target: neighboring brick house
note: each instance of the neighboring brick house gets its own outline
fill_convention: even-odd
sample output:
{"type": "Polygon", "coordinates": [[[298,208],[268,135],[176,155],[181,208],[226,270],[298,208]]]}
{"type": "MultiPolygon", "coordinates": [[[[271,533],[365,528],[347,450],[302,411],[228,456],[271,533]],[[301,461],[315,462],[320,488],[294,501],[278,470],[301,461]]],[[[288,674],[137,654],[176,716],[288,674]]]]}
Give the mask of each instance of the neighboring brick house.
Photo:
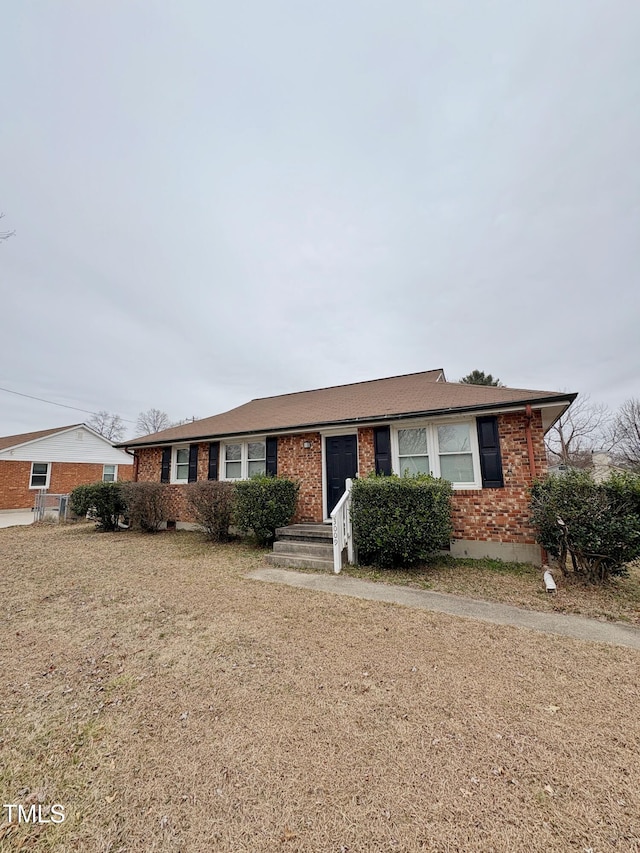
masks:
{"type": "Polygon", "coordinates": [[[451,547],[453,555],[488,556],[540,563],[540,551],[529,523],[528,489],[534,479],[546,473],[544,434],[576,398],[574,394],[448,383],[441,369],[255,400],[224,413],[127,442],[126,446],[135,452],[134,479],[169,483],[173,520],[182,525],[192,521],[184,496],[184,484],[198,480],[215,479],[238,480],[263,471],[299,480],[300,492],[295,522],[321,522],[326,520],[345,489],[345,478],[376,473],[429,471],[453,481],[454,532],[451,547]]]}
{"type": "Polygon", "coordinates": [[[40,489],[46,489],[53,494],[66,494],[79,485],[103,481],[131,480],[133,472],[133,456],[117,447],[83,423],[62,427],[0,438],[0,510],[31,509],[34,505],[34,494],[40,489]]]}

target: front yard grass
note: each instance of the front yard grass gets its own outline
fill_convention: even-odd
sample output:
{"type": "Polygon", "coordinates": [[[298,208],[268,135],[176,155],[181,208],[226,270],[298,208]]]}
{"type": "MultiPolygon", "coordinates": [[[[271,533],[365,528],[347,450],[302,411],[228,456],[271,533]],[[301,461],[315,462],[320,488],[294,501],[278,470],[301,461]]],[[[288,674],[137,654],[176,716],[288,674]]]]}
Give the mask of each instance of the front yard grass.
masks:
{"type": "Polygon", "coordinates": [[[483,560],[434,556],[429,562],[414,569],[401,570],[360,566],[350,566],[344,569],[345,573],[355,577],[505,603],[529,609],[574,614],[640,625],[640,563],[629,564],[627,577],[613,578],[607,586],[588,585],[570,576],[564,577],[558,568],[552,570],[558,589],[557,593],[547,593],[544,586],[541,568],[528,564],[503,562],[498,560],[483,560]]]}
{"type": "Polygon", "coordinates": [[[91,526],[0,529],[0,804],[65,805],[63,824],[11,824],[0,814],[0,850],[111,853],[262,853],[330,853],[448,851],[535,851],[640,850],[639,652],[411,609],[247,580],[245,573],[262,564],[264,553],[239,544],[209,546],[197,533],[97,534],[91,526]]]}

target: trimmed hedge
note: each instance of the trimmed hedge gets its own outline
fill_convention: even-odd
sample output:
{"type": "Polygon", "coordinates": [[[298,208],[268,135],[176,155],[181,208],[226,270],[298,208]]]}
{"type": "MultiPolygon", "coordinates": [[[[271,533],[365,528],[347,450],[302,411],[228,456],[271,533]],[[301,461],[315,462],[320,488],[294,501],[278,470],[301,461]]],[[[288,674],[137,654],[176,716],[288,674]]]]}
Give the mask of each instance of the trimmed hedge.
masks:
{"type": "Polygon", "coordinates": [[[571,558],[573,572],[591,583],[605,583],[611,576],[626,575],[626,563],[640,556],[640,479],[629,475],[615,476],[600,484],[595,483],[589,472],[573,470],[559,475],[552,475],[534,485],[531,490],[531,521],[537,529],[537,541],[556,559],[563,573],[567,572],[567,557],[571,558]]]}
{"type": "Polygon", "coordinates": [[[234,513],[234,521],[238,528],[244,532],[252,532],[260,545],[270,545],[275,538],[276,528],[289,524],[295,512],[300,484],[289,479],[262,475],[258,475],[247,480],[235,482],[236,502],[234,513]]]}
{"type": "Polygon", "coordinates": [[[222,481],[202,481],[189,484],[186,488],[186,494],[188,503],[198,523],[203,529],[207,537],[213,541],[225,541],[229,539],[229,530],[235,503],[236,493],[234,483],[222,481]]]}
{"type": "Polygon", "coordinates": [[[153,482],[126,482],[121,484],[121,491],[127,514],[132,528],[151,533],[157,532],[169,516],[168,495],[166,485],[161,483],[153,482]]]}
{"type": "Polygon", "coordinates": [[[98,482],[94,484],[78,486],[70,494],[70,506],[75,515],[84,516],[90,512],[98,521],[98,528],[107,531],[117,530],[120,516],[126,511],[126,504],[123,497],[120,484],[111,482],[98,482]]]}
{"type": "Polygon", "coordinates": [[[450,482],[427,475],[407,476],[372,476],[355,480],[353,484],[351,515],[355,542],[360,562],[385,567],[410,566],[424,560],[447,544],[452,534],[451,502],[452,488],[450,482]]]}

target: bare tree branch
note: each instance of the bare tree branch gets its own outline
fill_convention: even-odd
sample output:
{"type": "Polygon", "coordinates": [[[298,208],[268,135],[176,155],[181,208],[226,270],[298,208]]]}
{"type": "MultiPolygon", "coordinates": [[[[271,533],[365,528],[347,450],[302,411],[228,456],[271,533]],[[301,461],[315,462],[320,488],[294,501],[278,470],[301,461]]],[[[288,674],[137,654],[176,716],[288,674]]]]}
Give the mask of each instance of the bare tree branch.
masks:
{"type": "Polygon", "coordinates": [[[152,434],[168,428],[172,425],[169,416],[164,412],[156,408],[151,408],[145,412],[141,412],[138,416],[136,424],[137,436],[152,434]]]}
{"type": "Polygon", "coordinates": [[[616,455],[625,463],[635,470],[640,471],[640,399],[633,398],[628,400],[621,406],[616,415],[612,430],[612,438],[615,444],[616,455]]]}
{"type": "MultiPolygon", "coordinates": [[[[8,239],[11,237],[15,234],[15,230],[13,231],[0,231],[0,241],[3,241],[8,239]]],[[[0,213],[0,219],[4,218],[4,213],[0,213]]]]}
{"type": "Polygon", "coordinates": [[[575,467],[587,467],[591,462],[591,452],[595,449],[610,449],[613,443],[610,430],[611,420],[611,413],[604,404],[593,403],[587,395],[577,399],[548,432],[545,440],[550,461],[557,464],[563,464],[575,467]]]}
{"type": "Polygon", "coordinates": [[[108,440],[112,442],[120,441],[123,437],[125,432],[125,427],[120,416],[116,414],[111,414],[103,409],[92,416],[87,423],[92,428],[108,440]]]}

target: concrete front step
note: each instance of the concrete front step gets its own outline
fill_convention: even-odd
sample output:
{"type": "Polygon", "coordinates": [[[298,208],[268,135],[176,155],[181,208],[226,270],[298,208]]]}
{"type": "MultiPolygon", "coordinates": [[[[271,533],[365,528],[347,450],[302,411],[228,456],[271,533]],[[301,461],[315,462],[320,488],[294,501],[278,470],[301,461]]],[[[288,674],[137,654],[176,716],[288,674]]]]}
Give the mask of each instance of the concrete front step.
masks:
{"type": "Polygon", "coordinates": [[[332,524],[295,524],[276,529],[276,539],[281,540],[318,541],[332,541],[332,524]]]}
{"type": "Polygon", "coordinates": [[[273,553],[266,556],[266,562],[272,566],[276,566],[294,568],[304,568],[315,569],[321,571],[333,572],[333,560],[324,559],[307,555],[297,555],[273,553]]]}
{"type": "Polygon", "coordinates": [[[333,560],[333,547],[331,542],[326,540],[320,541],[296,540],[285,539],[275,541],[273,545],[273,551],[275,554],[296,556],[309,556],[329,560],[333,560]]]}
{"type": "Polygon", "coordinates": [[[332,526],[328,524],[295,524],[276,529],[276,540],[273,546],[273,553],[267,557],[267,562],[271,565],[285,567],[316,569],[322,571],[333,571],[333,557],[332,526]]]}

